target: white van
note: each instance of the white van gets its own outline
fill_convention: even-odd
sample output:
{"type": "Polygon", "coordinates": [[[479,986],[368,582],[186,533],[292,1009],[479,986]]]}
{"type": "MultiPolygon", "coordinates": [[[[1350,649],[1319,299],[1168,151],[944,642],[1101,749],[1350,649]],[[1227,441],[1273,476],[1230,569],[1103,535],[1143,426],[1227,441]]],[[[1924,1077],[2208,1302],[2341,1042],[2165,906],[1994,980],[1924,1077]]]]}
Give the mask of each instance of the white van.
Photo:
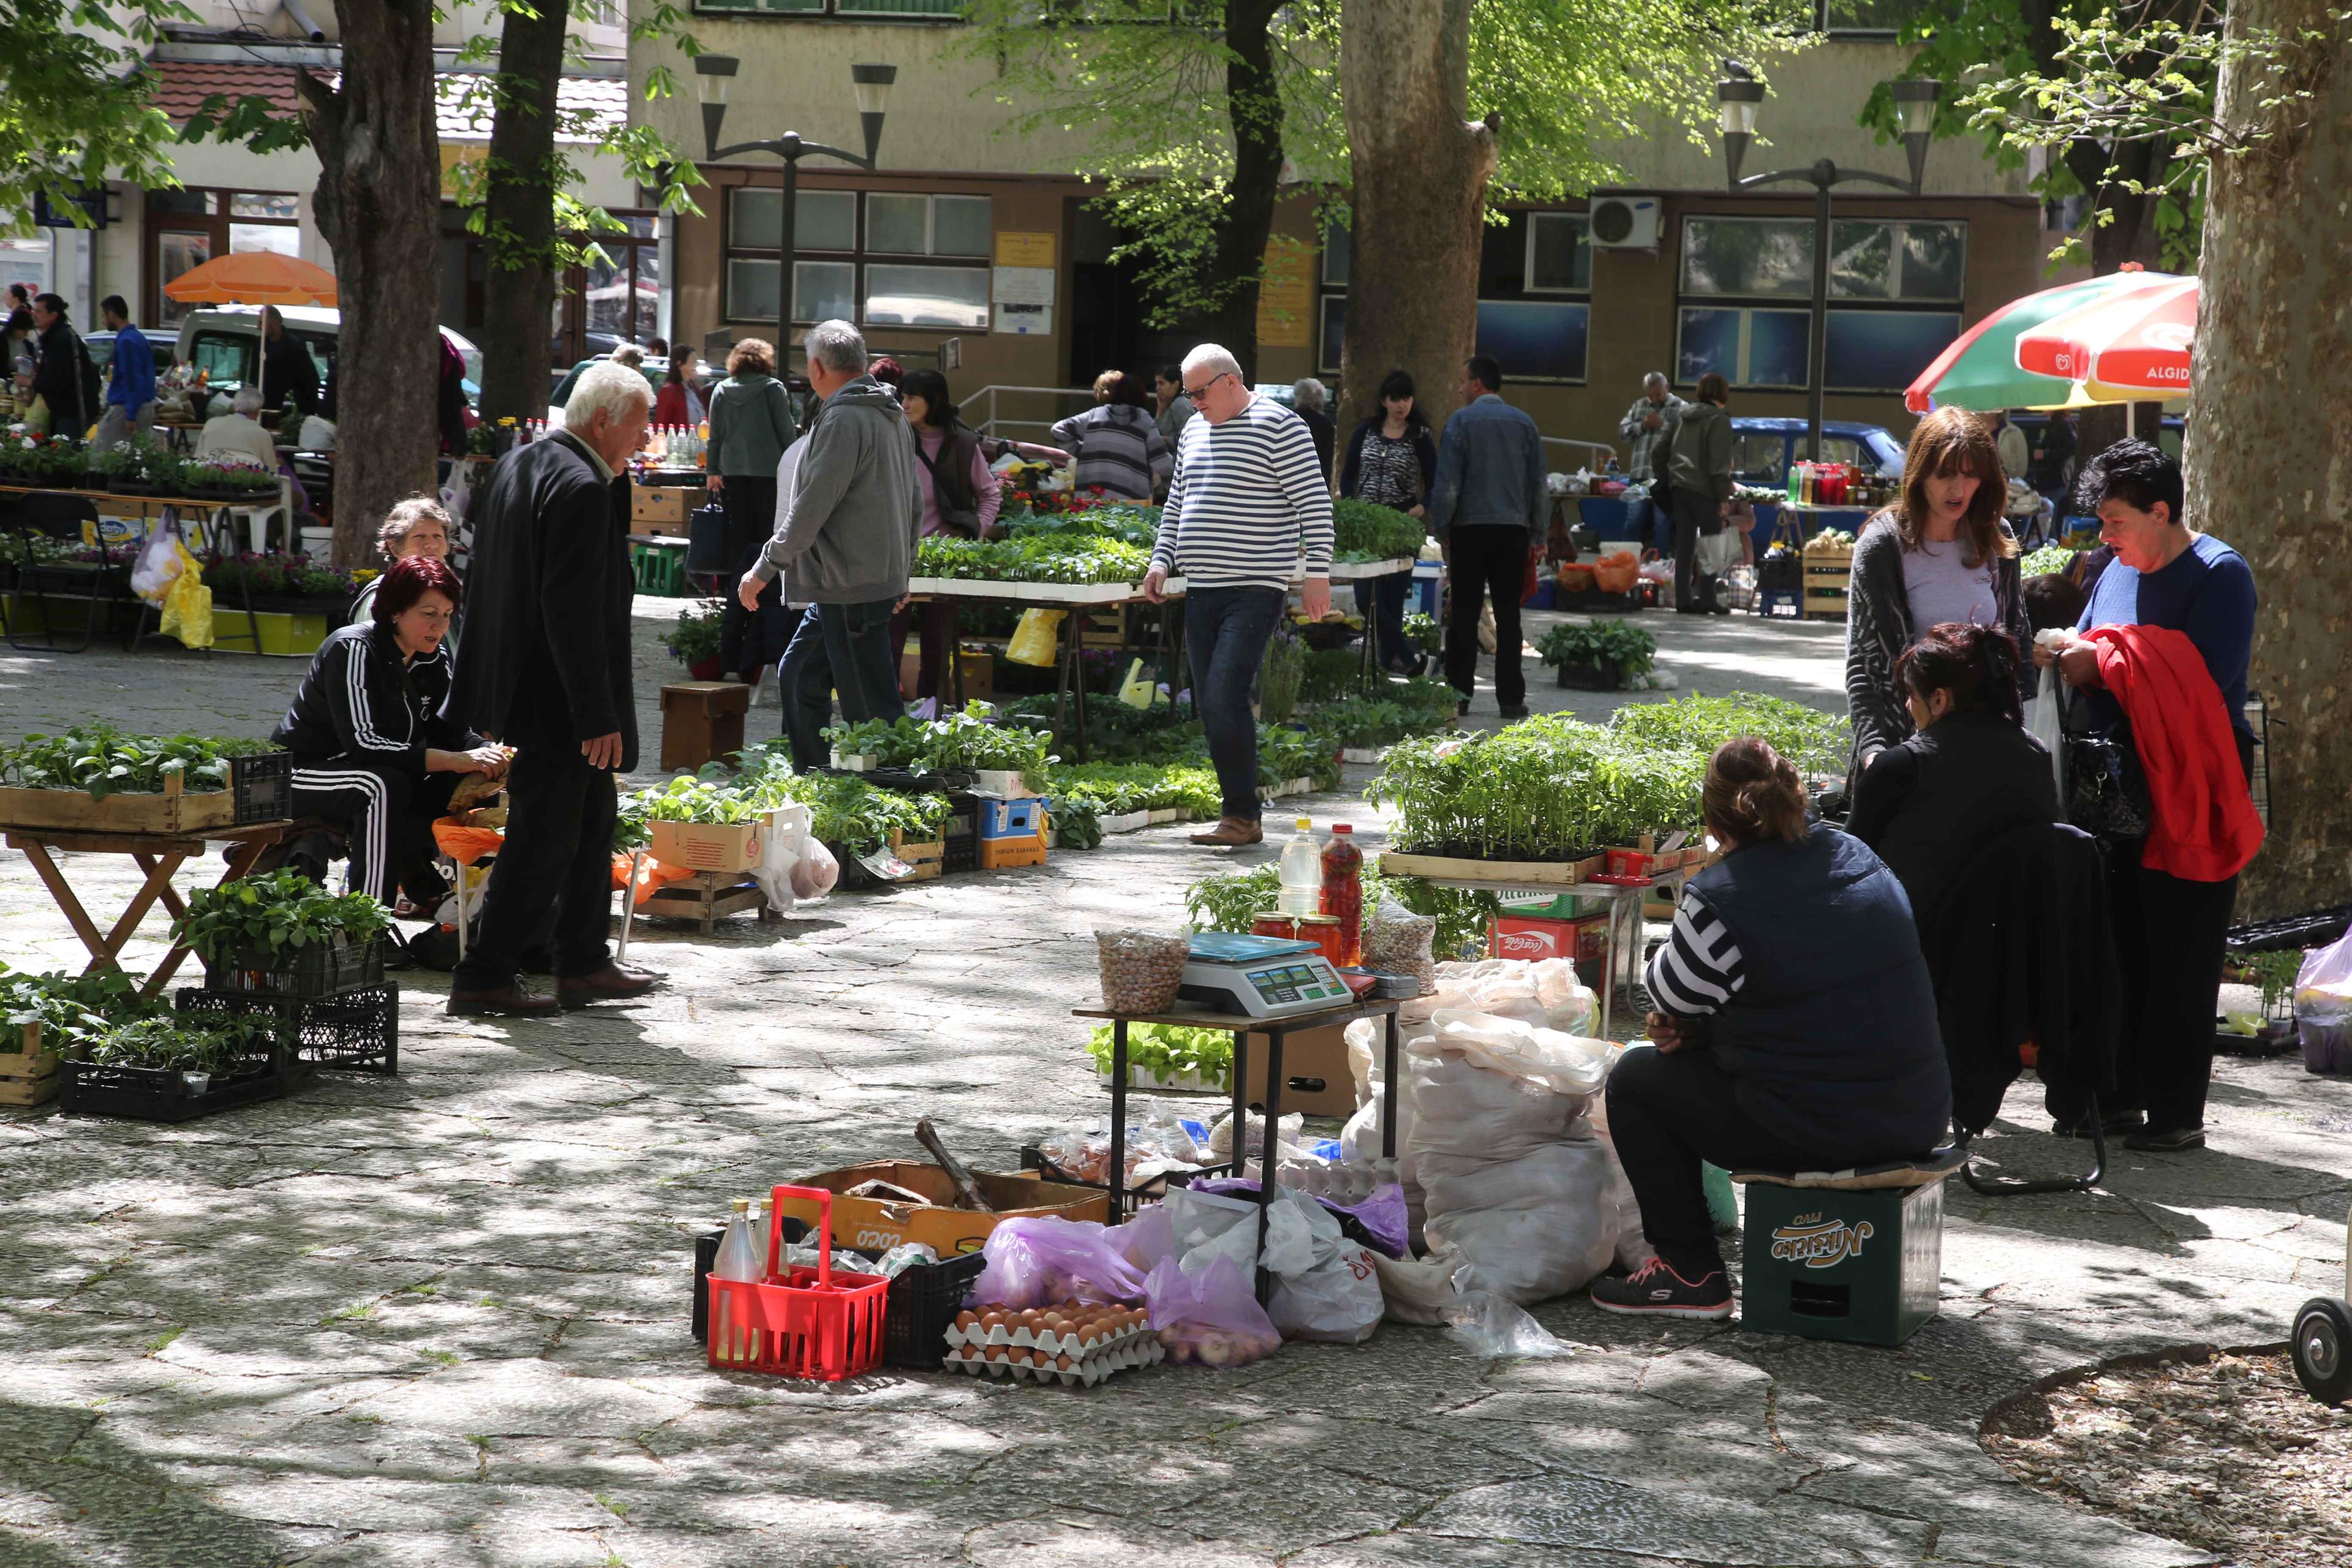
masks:
{"type": "MultiPolygon", "coordinates": [[[[181,320],[176,361],[209,372],[208,385],[216,392],[232,393],[254,378],[259,359],[261,307],[231,305],[197,309],[181,320]]],[[[280,306],[287,332],[308,350],[316,367],[323,389],[339,355],[340,311],[335,308],[280,306]]],[[[473,342],[446,326],[439,331],[458,352],[466,363],[465,389],[469,407],[478,405],[482,355],[473,342]]]]}

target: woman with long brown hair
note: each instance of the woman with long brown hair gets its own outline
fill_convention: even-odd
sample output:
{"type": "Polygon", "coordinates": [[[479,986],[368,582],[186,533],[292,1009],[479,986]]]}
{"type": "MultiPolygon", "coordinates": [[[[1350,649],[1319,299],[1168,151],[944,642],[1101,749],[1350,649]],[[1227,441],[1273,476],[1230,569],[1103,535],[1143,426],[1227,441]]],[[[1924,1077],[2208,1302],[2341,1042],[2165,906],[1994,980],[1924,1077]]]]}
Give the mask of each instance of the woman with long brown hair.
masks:
{"type": "MultiPolygon", "coordinates": [[[[1986,420],[1963,409],[1943,408],[1927,415],[1914,430],[1906,450],[1903,496],[1869,522],[1854,548],[1848,597],[1849,626],[1845,678],[1853,732],[1851,774],[1857,779],[1879,752],[1907,739],[1915,729],[1895,669],[1903,651],[1937,624],[1971,623],[2000,626],[2021,649],[2032,641],[2021,589],[2017,541],[2000,516],[2007,486],[1993,432],[1986,420]]],[[[2020,668],[2021,693],[2030,691],[2030,671],[2020,668]]]]}

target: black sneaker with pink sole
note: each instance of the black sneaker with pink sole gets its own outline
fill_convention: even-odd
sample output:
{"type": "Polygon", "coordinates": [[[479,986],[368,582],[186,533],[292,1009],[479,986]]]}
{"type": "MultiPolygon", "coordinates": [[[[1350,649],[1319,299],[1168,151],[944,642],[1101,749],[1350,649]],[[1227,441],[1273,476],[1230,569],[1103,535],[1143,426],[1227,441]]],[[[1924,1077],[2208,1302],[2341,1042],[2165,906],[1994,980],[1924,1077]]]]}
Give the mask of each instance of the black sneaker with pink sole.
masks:
{"type": "Polygon", "coordinates": [[[1621,1314],[1718,1321],[1731,1317],[1734,1300],[1726,1272],[1719,1265],[1694,1279],[1685,1278],[1660,1258],[1654,1257],[1628,1277],[1598,1279],[1591,1288],[1591,1300],[1600,1310],[1621,1314]]]}

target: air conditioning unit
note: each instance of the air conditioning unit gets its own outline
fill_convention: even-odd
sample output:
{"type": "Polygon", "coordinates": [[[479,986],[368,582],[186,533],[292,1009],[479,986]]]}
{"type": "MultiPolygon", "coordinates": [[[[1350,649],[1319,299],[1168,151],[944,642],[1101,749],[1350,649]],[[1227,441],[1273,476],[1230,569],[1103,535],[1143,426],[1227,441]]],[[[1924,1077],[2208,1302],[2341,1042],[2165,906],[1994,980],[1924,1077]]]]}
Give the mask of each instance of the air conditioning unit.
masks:
{"type": "Polygon", "coordinates": [[[1592,198],[1589,206],[1590,243],[1596,248],[1638,248],[1654,251],[1658,248],[1662,204],[1658,197],[1641,195],[1611,195],[1592,198]]]}

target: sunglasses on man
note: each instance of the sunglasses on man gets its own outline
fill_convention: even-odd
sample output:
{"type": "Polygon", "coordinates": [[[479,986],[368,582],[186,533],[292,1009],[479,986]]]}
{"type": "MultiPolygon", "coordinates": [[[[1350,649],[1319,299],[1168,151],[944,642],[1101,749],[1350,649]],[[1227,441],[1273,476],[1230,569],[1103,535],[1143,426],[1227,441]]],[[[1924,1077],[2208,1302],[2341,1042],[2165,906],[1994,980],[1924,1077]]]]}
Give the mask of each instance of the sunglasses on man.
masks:
{"type": "Polygon", "coordinates": [[[1183,395],[1197,405],[1218,382],[1232,374],[1234,373],[1218,373],[1198,388],[1181,388],[1183,395]]]}

